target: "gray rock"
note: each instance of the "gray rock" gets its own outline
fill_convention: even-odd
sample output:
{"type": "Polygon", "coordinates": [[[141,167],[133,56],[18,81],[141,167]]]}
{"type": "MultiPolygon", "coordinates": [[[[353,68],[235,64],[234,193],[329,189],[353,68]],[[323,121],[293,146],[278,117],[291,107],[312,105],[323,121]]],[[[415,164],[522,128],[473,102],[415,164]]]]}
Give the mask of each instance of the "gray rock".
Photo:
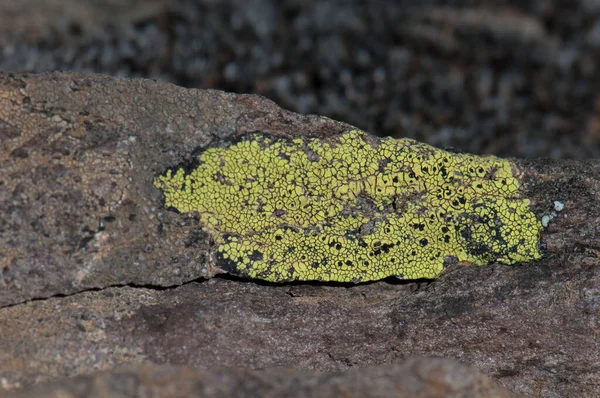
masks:
{"type": "Polygon", "coordinates": [[[152,185],[153,178],[167,168],[192,158],[192,151],[214,139],[257,130],[292,136],[296,134],[327,135],[341,130],[343,124],[325,118],[305,117],[280,109],[272,102],[257,96],[238,96],[217,91],[186,90],[169,84],[142,80],[122,80],[105,77],[70,74],[53,74],[25,76],[0,74],[0,145],[2,176],[0,199],[0,246],[3,250],[0,271],[0,305],[8,305],[35,298],[115,285],[171,286],[220,272],[206,265],[213,251],[207,238],[198,231],[197,220],[165,212],[160,193],[152,185]]]}
{"type": "MultiPolygon", "coordinates": [[[[597,346],[600,300],[598,177],[600,169],[598,162],[532,160],[518,162],[524,189],[538,218],[554,210],[554,200],[565,205],[543,233],[544,259],[519,266],[453,267],[435,282],[381,282],[359,285],[284,284],[274,285],[223,277],[207,279],[220,271],[211,266],[211,246],[208,238],[199,232],[196,219],[165,210],[151,179],[168,167],[190,159],[194,150],[214,140],[257,130],[291,137],[300,135],[331,136],[350,126],[324,118],[293,114],[260,97],[184,89],[165,83],[66,73],[23,75],[0,73],[0,250],[0,383],[5,390],[133,363],[184,364],[199,370],[221,368],[265,369],[279,367],[340,373],[356,366],[390,365],[416,355],[449,357],[474,367],[516,393],[546,396],[596,396],[600,391],[596,382],[600,357],[597,346]]],[[[98,377],[117,377],[117,372],[98,377]]]]}
{"type": "Polygon", "coordinates": [[[135,366],[37,385],[11,394],[12,398],[41,397],[108,397],[112,398],[157,396],[164,397],[253,397],[275,396],[296,397],[334,397],[338,396],[357,397],[476,397],[502,398],[517,397],[510,392],[498,386],[482,374],[455,361],[439,358],[413,358],[398,364],[377,366],[340,372],[328,372],[324,373],[283,369],[276,369],[264,371],[239,370],[235,371],[213,370],[196,371],[185,367],[147,365],[135,366]]]}

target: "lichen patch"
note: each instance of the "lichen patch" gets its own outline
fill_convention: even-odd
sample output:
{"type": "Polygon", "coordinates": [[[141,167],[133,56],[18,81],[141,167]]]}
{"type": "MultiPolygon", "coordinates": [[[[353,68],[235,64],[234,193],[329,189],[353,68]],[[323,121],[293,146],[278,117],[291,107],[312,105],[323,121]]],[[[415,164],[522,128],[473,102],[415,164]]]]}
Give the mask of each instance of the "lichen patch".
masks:
{"type": "Polygon", "coordinates": [[[182,213],[198,212],[202,225],[218,244],[218,265],[229,273],[271,281],[312,280],[348,282],[376,280],[392,276],[406,279],[435,278],[443,271],[445,259],[481,265],[495,261],[510,264],[540,258],[538,247],[540,223],[529,209],[529,200],[521,197],[511,163],[499,158],[450,153],[409,139],[374,139],[355,129],[334,139],[300,138],[291,140],[258,133],[248,134],[225,146],[206,149],[199,155],[197,167],[188,172],[183,168],[168,171],[155,179],[154,185],[164,192],[166,205],[182,213]]]}

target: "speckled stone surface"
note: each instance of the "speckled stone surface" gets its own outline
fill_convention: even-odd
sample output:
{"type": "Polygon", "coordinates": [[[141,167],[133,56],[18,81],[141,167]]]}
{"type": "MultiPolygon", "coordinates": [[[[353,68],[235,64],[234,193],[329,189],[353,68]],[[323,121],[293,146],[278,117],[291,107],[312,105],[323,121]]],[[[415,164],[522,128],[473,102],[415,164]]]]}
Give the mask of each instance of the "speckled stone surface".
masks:
{"type": "Polygon", "coordinates": [[[212,141],[256,131],[278,134],[330,137],[339,133],[340,124],[324,118],[293,114],[260,97],[184,89],[166,83],[64,73],[36,75],[0,74],[0,177],[0,239],[2,250],[0,280],[0,384],[6,389],[133,363],[184,364],[199,369],[218,367],[256,369],[283,367],[299,370],[345,371],[351,367],[392,364],[415,355],[440,356],[469,364],[516,393],[547,396],[597,396],[598,353],[594,336],[598,334],[600,300],[598,263],[600,167],[596,161],[516,161],[520,181],[538,219],[556,210],[554,200],[565,205],[542,233],[543,259],[528,264],[475,267],[453,266],[435,282],[395,282],[391,280],[361,285],[293,284],[275,285],[219,276],[206,280],[219,270],[211,267],[211,240],[198,230],[198,218],[164,210],[161,192],[153,186],[154,178],[170,166],[186,161],[196,149],[212,141]]]}
{"type": "Polygon", "coordinates": [[[502,388],[480,373],[455,361],[439,358],[413,358],[398,364],[354,369],[344,372],[315,372],[286,369],[278,369],[258,371],[244,370],[209,370],[197,371],[184,367],[146,365],[125,367],[92,375],[44,383],[15,392],[10,397],[14,398],[41,397],[81,398],[92,397],[123,398],[155,396],[166,397],[228,397],[251,396],[324,397],[344,396],[349,397],[395,397],[399,398],[428,397],[462,397],[517,398],[516,394],[502,388]]]}

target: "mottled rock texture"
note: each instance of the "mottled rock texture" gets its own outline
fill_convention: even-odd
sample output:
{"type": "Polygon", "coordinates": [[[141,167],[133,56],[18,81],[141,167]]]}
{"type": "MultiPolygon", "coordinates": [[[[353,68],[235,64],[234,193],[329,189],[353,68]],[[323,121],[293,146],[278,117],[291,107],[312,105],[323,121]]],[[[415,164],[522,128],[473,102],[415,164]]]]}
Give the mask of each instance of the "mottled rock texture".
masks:
{"type": "Polygon", "coordinates": [[[184,89],[161,83],[115,79],[96,75],[47,74],[26,76],[19,73],[61,70],[156,78],[190,88],[216,88],[234,92],[263,94],[289,110],[330,116],[375,134],[415,138],[437,146],[521,158],[541,157],[587,159],[600,155],[600,2],[596,0],[559,0],[350,2],[341,0],[126,0],[8,0],[0,2],[0,69],[17,73],[0,75],[0,389],[24,388],[22,395],[129,396],[150,391],[167,395],[202,394],[217,396],[278,391],[324,395],[348,384],[343,393],[370,391],[389,397],[389,388],[412,386],[416,372],[427,395],[493,396],[478,370],[515,393],[545,397],[600,396],[599,173],[598,161],[573,162],[541,160],[518,161],[522,181],[538,218],[552,214],[555,199],[566,205],[543,233],[544,258],[534,263],[511,266],[455,267],[434,282],[399,283],[393,280],[361,285],[293,284],[271,285],[220,276],[205,280],[219,270],[210,266],[214,248],[197,227],[198,219],[163,210],[161,194],[150,183],[166,168],[187,162],[195,150],[218,140],[258,130],[273,134],[333,137],[349,126],[316,117],[302,117],[283,110],[263,98],[184,89]],[[416,355],[441,356],[448,359],[407,359],[416,355]],[[53,380],[83,374],[71,381],[53,380]]]}
{"type": "Polygon", "coordinates": [[[144,365],[136,367],[131,366],[90,376],[85,376],[45,383],[14,393],[13,398],[41,397],[81,398],[104,397],[123,398],[155,396],[166,397],[263,397],[267,396],[288,397],[396,397],[400,398],[439,397],[471,397],[512,398],[517,396],[498,386],[480,373],[450,360],[438,358],[415,358],[396,365],[376,366],[340,372],[313,372],[296,370],[276,369],[268,371],[239,370],[235,371],[217,371],[213,370],[195,371],[187,367],[157,366],[144,365]]]}
{"type": "Polygon", "coordinates": [[[197,148],[223,138],[255,131],[276,135],[329,137],[351,127],[325,118],[293,114],[260,97],[180,88],[166,83],[67,73],[28,75],[0,74],[0,305],[0,378],[3,388],[11,389],[57,378],[139,363],[184,364],[200,370],[222,367],[252,369],[283,367],[304,370],[343,371],[353,367],[394,364],[415,355],[446,357],[475,367],[515,393],[546,396],[593,396],[599,393],[600,270],[598,266],[599,184],[600,168],[597,161],[516,161],[524,191],[538,219],[554,210],[553,200],[560,200],[565,207],[542,234],[544,257],[536,262],[512,266],[454,267],[433,282],[402,283],[391,280],[362,285],[268,284],[221,276],[206,280],[219,270],[211,266],[213,248],[207,236],[198,229],[198,218],[165,210],[160,191],[153,186],[153,179],[168,167],[185,162],[197,148]]]}

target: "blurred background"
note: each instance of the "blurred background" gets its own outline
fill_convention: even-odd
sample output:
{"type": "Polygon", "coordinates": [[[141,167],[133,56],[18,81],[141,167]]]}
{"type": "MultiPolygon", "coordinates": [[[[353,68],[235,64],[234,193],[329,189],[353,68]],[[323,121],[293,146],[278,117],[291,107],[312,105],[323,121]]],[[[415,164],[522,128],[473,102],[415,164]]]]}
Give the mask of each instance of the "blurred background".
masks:
{"type": "Polygon", "coordinates": [[[233,92],[262,94],[290,111],[323,115],[352,124],[377,135],[414,138],[441,147],[450,147],[469,152],[514,157],[591,158],[600,155],[600,0],[510,0],[470,1],[410,0],[403,1],[263,0],[0,0],[0,70],[22,72],[65,70],[101,73],[116,76],[160,79],[187,87],[220,89],[233,92]]]}

